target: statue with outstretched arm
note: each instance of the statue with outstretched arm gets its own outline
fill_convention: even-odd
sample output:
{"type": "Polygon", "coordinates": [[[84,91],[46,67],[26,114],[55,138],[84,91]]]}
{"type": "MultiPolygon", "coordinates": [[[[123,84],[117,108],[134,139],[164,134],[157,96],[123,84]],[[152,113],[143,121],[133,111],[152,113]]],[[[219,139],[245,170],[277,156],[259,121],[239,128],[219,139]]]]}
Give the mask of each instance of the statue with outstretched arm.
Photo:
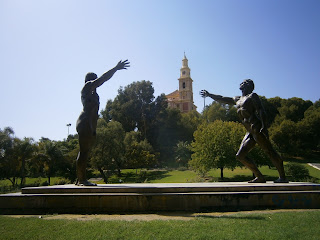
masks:
{"type": "Polygon", "coordinates": [[[264,177],[253,161],[248,158],[247,154],[252,150],[256,143],[261,147],[271,160],[273,164],[277,169],[279,173],[279,178],[273,182],[278,183],[282,183],[287,182],[283,165],[283,161],[279,155],[274,149],[271,144],[268,136],[268,132],[265,126],[265,112],[259,97],[256,93],[253,93],[254,87],[254,82],[250,79],[245,79],[240,85],[240,89],[242,92],[242,96],[230,97],[225,97],[218,95],[212,94],[205,90],[203,90],[199,93],[204,97],[210,97],[219,102],[231,105],[236,105],[238,115],[247,132],[243,139],[239,149],[235,157],[255,174],[255,178],[248,183],[262,183],[266,182],[264,177]]]}
{"type": "Polygon", "coordinates": [[[76,127],[79,137],[79,142],[80,150],[77,158],[76,163],[77,180],[76,185],[92,186],[96,186],[96,184],[92,183],[87,180],[86,173],[86,169],[90,150],[94,143],[96,136],[96,130],[97,122],[99,115],[98,113],[99,109],[99,96],[96,91],[97,88],[101,86],[104,82],[108,81],[114,74],[117,70],[127,69],[130,63],[126,60],[124,61],[119,61],[117,65],[109,71],[105,72],[102,76],[98,78],[96,74],[91,72],[86,75],[85,80],[85,84],[81,91],[81,98],[83,109],[77,121],[76,127]]]}

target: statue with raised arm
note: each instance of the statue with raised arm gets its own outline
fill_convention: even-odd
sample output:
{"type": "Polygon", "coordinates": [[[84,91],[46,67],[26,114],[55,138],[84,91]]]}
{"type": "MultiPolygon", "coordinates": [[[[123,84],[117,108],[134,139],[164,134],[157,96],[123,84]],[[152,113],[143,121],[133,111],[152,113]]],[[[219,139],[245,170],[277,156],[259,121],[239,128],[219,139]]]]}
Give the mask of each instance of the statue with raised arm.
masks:
{"type": "Polygon", "coordinates": [[[233,98],[212,94],[205,90],[200,91],[203,98],[208,96],[219,102],[231,105],[236,105],[238,115],[247,132],[243,139],[239,149],[235,157],[255,174],[255,178],[248,183],[265,183],[266,181],[264,177],[253,161],[248,158],[247,154],[252,150],[256,143],[261,147],[271,160],[273,164],[277,169],[279,173],[279,178],[273,182],[278,183],[283,183],[288,182],[286,179],[283,165],[283,161],[277,152],[273,148],[268,137],[268,133],[265,124],[265,113],[259,97],[256,93],[253,93],[254,87],[254,82],[250,79],[245,79],[240,85],[240,89],[242,92],[242,96],[237,96],[233,98]]]}
{"type": "Polygon", "coordinates": [[[96,74],[91,72],[86,75],[85,80],[85,84],[81,91],[81,99],[83,106],[83,110],[80,115],[77,121],[76,127],[79,137],[79,142],[80,150],[77,158],[76,163],[77,180],[76,185],[92,186],[96,186],[96,184],[92,183],[87,180],[86,173],[86,169],[90,150],[94,143],[96,136],[96,129],[98,117],[99,105],[99,96],[96,91],[97,88],[101,86],[104,82],[108,81],[114,74],[118,70],[126,69],[130,66],[128,60],[123,61],[119,61],[117,65],[109,71],[105,72],[102,76],[98,78],[96,74]]]}

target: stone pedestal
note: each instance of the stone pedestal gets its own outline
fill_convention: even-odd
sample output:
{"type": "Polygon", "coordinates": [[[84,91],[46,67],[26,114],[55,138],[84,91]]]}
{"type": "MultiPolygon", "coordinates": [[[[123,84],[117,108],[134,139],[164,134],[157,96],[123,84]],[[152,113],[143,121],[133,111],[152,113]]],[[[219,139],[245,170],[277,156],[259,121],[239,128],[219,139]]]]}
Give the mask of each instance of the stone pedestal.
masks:
{"type": "Polygon", "coordinates": [[[320,208],[320,184],[306,183],[289,183],[277,184],[270,182],[253,184],[238,182],[232,182],[228,183],[182,183],[160,184],[99,184],[98,186],[90,187],[70,185],[59,185],[55,186],[23,188],[21,193],[6,194],[0,195],[0,214],[31,214],[64,213],[90,214],[99,213],[121,213],[144,212],[177,211],[197,212],[210,211],[229,211],[263,209],[299,209],[320,208]]]}

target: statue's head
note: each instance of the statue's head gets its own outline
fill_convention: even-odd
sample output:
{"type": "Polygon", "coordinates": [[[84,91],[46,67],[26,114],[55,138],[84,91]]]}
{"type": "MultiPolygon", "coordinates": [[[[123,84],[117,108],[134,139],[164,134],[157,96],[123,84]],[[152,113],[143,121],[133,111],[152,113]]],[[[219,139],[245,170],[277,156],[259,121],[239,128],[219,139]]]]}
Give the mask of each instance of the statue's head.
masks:
{"type": "Polygon", "coordinates": [[[95,73],[91,72],[90,72],[88,73],[87,73],[85,78],[85,82],[91,81],[97,79],[97,75],[95,73]]]}
{"type": "Polygon", "coordinates": [[[251,92],[254,90],[254,84],[253,80],[249,79],[245,79],[240,85],[240,90],[242,90],[246,89],[246,91],[251,92]]]}

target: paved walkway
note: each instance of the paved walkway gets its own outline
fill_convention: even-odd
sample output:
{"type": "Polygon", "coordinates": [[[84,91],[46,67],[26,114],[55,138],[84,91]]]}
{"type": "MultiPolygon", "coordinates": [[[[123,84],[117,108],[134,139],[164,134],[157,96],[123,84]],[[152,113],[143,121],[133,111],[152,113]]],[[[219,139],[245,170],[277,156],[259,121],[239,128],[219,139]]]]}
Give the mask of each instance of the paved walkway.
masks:
{"type": "Polygon", "coordinates": [[[320,170],[320,163],[308,163],[308,165],[312,166],[312,167],[317,169],[320,170]]]}
{"type": "Polygon", "coordinates": [[[170,212],[166,212],[155,214],[100,214],[85,215],[73,214],[35,215],[5,215],[13,218],[30,218],[28,217],[41,218],[47,220],[62,219],[67,220],[88,221],[92,220],[107,221],[144,221],[161,220],[165,221],[170,220],[181,220],[185,221],[194,220],[201,217],[208,218],[214,218],[229,217],[234,216],[239,218],[244,215],[265,214],[275,213],[280,212],[295,212],[316,211],[320,211],[320,209],[284,209],[280,210],[262,210],[250,211],[228,212],[218,212],[196,213],[170,212]]]}

